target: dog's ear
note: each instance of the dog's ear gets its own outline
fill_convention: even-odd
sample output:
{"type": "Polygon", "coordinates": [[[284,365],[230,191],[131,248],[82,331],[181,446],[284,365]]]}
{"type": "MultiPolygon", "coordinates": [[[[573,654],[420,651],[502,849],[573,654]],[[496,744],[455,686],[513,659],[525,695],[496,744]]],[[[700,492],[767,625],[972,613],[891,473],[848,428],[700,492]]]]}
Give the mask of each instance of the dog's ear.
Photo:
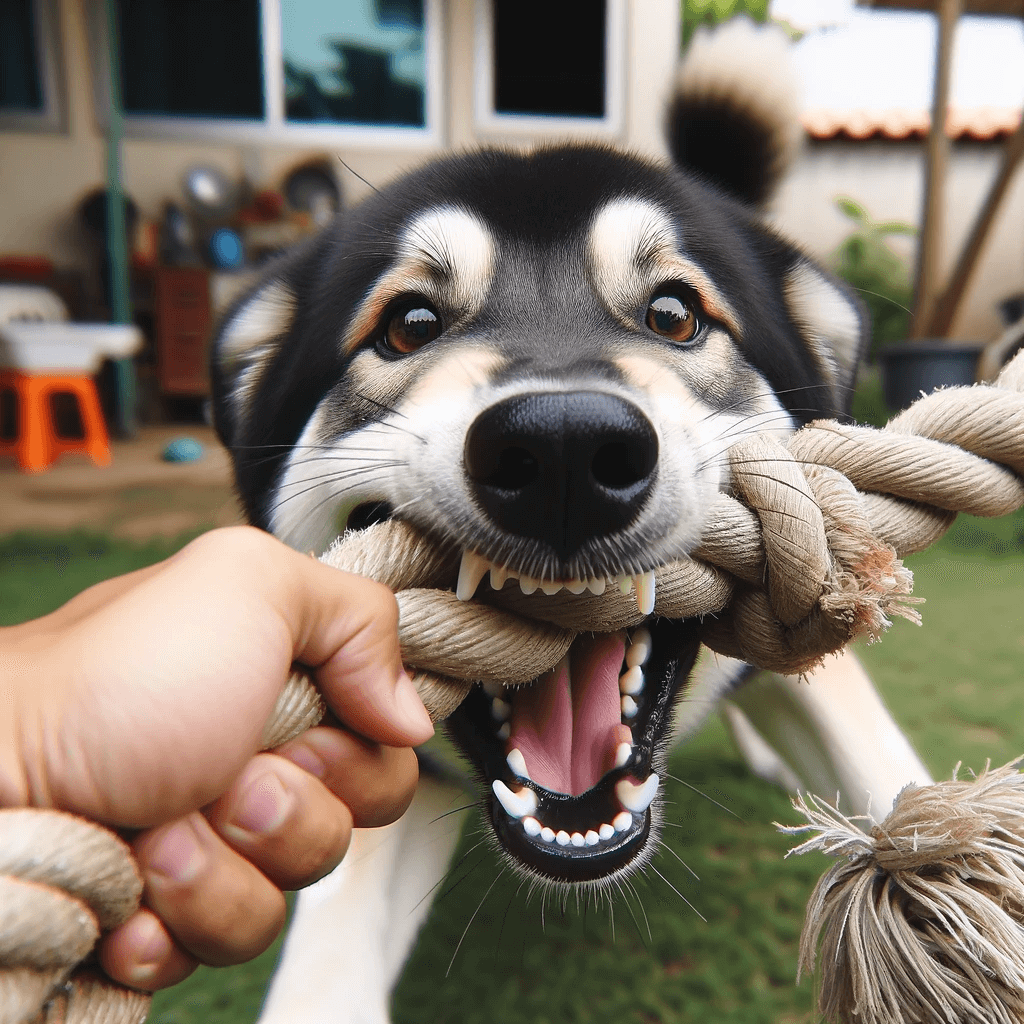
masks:
{"type": "Polygon", "coordinates": [[[297,309],[296,290],[291,281],[291,262],[280,265],[256,287],[233,305],[222,319],[214,335],[211,347],[211,370],[214,422],[221,441],[231,449],[244,429],[255,397],[270,365],[275,359],[293,327],[297,309]]]}
{"type": "Polygon", "coordinates": [[[831,387],[834,398],[833,407],[846,413],[850,411],[858,365],[869,339],[870,323],[865,307],[847,285],[829,274],[811,260],[801,256],[783,276],[782,291],[790,318],[799,331],[806,352],[824,382],[831,387]]]}
{"type": "Polygon", "coordinates": [[[781,29],[773,26],[758,26],[746,18],[736,18],[714,30],[698,29],[685,55],[667,115],[666,133],[671,155],[678,166],[747,203],[764,206],[799,150],[803,134],[799,114],[799,82],[791,62],[789,41],[781,29]]]}

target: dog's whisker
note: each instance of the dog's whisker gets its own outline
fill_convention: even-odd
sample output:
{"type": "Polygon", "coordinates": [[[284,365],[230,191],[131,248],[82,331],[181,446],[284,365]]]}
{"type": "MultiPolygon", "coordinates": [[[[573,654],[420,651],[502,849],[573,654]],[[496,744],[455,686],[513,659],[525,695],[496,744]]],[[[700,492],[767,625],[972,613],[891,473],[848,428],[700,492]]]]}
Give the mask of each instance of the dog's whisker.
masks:
{"type": "Polygon", "coordinates": [[[694,905],[691,901],[686,898],[672,882],[668,879],[651,863],[650,868],[704,923],[707,923],[707,919],[694,905]]]}
{"type": "Polygon", "coordinates": [[[679,862],[697,881],[701,881],[699,876],[665,840],[659,838],[658,842],[660,846],[674,856],[679,862]]]}
{"type": "Polygon", "coordinates": [[[502,868],[498,875],[493,879],[490,885],[481,899],[469,920],[461,936],[453,954],[447,970],[446,969],[445,978],[449,976],[460,948],[472,924],[487,898],[500,878],[504,875],[506,869],[502,868]]]}
{"type": "Polygon", "coordinates": [[[664,776],[686,787],[745,824],[745,820],[738,814],[730,808],[716,800],[695,786],[683,779],[668,772],[664,776]]]}

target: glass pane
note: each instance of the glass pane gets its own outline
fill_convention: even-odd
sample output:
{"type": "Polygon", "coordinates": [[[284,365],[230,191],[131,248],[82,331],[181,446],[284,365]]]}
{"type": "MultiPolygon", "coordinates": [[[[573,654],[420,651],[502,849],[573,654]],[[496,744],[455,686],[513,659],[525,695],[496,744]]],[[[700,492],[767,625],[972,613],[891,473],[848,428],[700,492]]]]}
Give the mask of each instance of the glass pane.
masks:
{"type": "Polygon", "coordinates": [[[606,5],[604,0],[592,0],[585,4],[554,4],[549,0],[494,0],[495,112],[501,114],[599,118],[605,115],[605,61],[606,5]]]}
{"type": "Polygon", "coordinates": [[[32,0],[1,0],[0,5],[0,109],[21,112],[43,112],[42,90],[37,62],[36,35],[32,0]]]}
{"type": "Polygon", "coordinates": [[[264,111],[259,0],[118,0],[124,105],[125,113],[238,119],[263,119],[264,111]]]}
{"type": "Polygon", "coordinates": [[[286,119],[295,122],[421,127],[425,125],[425,78],[423,0],[281,0],[286,119]]]}

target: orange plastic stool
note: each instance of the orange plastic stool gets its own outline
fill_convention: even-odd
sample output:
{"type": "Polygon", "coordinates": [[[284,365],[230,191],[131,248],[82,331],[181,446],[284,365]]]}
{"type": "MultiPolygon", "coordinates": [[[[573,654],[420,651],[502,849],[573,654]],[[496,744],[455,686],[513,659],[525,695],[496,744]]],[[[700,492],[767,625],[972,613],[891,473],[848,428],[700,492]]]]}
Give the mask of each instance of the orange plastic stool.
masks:
{"type": "Polygon", "coordinates": [[[0,391],[12,390],[16,403],[16,437],[12,440],[0,439],[0,455],[15,455],[20,470],[30,473],[42,472],[64,453],[84,453],[98,466],[110,465],[111,457],[109,439],[96,388],[91,376],[35,374],[11,370],[0,370],[0,391]],[[83,429],[83,438],[70,438],[58,435],[50,401],[52,396],[61,393],[72,394],[77,401],[83,429]]]}

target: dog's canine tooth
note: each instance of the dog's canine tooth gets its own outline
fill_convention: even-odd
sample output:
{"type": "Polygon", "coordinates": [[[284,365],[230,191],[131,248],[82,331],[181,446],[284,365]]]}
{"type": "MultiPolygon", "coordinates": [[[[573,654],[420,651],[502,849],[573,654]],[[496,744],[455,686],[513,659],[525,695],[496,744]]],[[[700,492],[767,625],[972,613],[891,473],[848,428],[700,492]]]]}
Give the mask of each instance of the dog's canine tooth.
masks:
{"type": "Polygon", "coordinates": [[[463,554],[460,566],[456,595],[460,601],[469,601],[475,593],[480,582],[491,567],[491,562],[476,553],[466,549],[463,554]]]}
{"type": "Polygon", "coordinates": [[[660,780],[656,773],[652,773],[643,783],[637,784],[632,782],[628,779],[622,779],[615,785],[615,792],[620,802],[626,810],[636,813],[643,813],[650,806],[656,794],[660,780]]]}
{"type": "Polygon", "coordinates": [[[620,693],[631,696],[635,696],[643,690],[645,681],[642,669],[638,666],[634,666],[621,675],[619,679],[619,685],[620,693]]]}
{"type": "Polygon", "coordinates": [[[632,815],[628,810],[624,810],[613,817],[612,824],[614,831],[623,832],[629,829],[633,823],[632,815]]]}
{"type": "Polygon", "coordinates": [[[623,695],[621,698],[621,713],[624,718],[632,718],[637,714],[638,706],[635,700],[630,695],[623,695]]]}
{"type": "Polygon", "coordinates": [[[502,699],[497,697],[492,699],[492,703],[491,708],[492,716],[496,721],[505,722],[510,717],[511,711],[511,705],[502,699]]]}
{"type": "Polygon", "coordinates": [[[535,817],[527,816],[522,819],[523,828],[527,835],[534,837],[540,835],[542,831],[542,827],[539,821],[535,817]]]}
{"type": "Polygon", "coordinates": [[[627,667],[632,668],[645,665],[649,658],[652,648],[652,641],[650,633],[645,627],[641,627],[632,634],[630,644],[626,650],[625,659],[627,667]]]}
{"type": "Polygon", "coordinates": [[[603,840],[607,840],[611,838],[615,831],[613,825],[608,823],[602,823],[599,828],[598,831],[599,838],[603,840]]]}
{"type": "Polygon", "coordinates": [[[524,756],[518,748],[513,748],[507,755],[506,759],[507,763],[514,773],[521,778],[530,779],[524,756]]]}
{"type": "Polygon", "coordinates": [[[513,818],[520,819],[530,816],[534,816],[539,806],[539,801],[533,790],[525,788],[515,794],[502,780],[493,780],[492,789],[505,811],[513,818]]]}
{"type": "Polygon", "coordinates": [[[616,747],[615,756],[615,767],[618,768],[623,766],[629,759],[632,753],[632,745],[623,741],[616,747]]]}
{"type": "Polygon", "coordinates": [[[600,840],[599,833],[593,830],[588,830],[585,835],[585,841],[587,846],[593,846],[598,844],[600,840]]]}
{"type": "Polygon", "coordinates": [[[607,584],[607,580],[604,578],[592,578],[587,581],[587,587],[594,596],[600,596],[604,594],[607,584]]]}
{"type": "Polygon", "coordinates": [[[653,612],[655,603],[655,575],[653,570],[645,573],[636,575],[633,579],[638,610],[644,615],[649,615],[653,612]]]}

